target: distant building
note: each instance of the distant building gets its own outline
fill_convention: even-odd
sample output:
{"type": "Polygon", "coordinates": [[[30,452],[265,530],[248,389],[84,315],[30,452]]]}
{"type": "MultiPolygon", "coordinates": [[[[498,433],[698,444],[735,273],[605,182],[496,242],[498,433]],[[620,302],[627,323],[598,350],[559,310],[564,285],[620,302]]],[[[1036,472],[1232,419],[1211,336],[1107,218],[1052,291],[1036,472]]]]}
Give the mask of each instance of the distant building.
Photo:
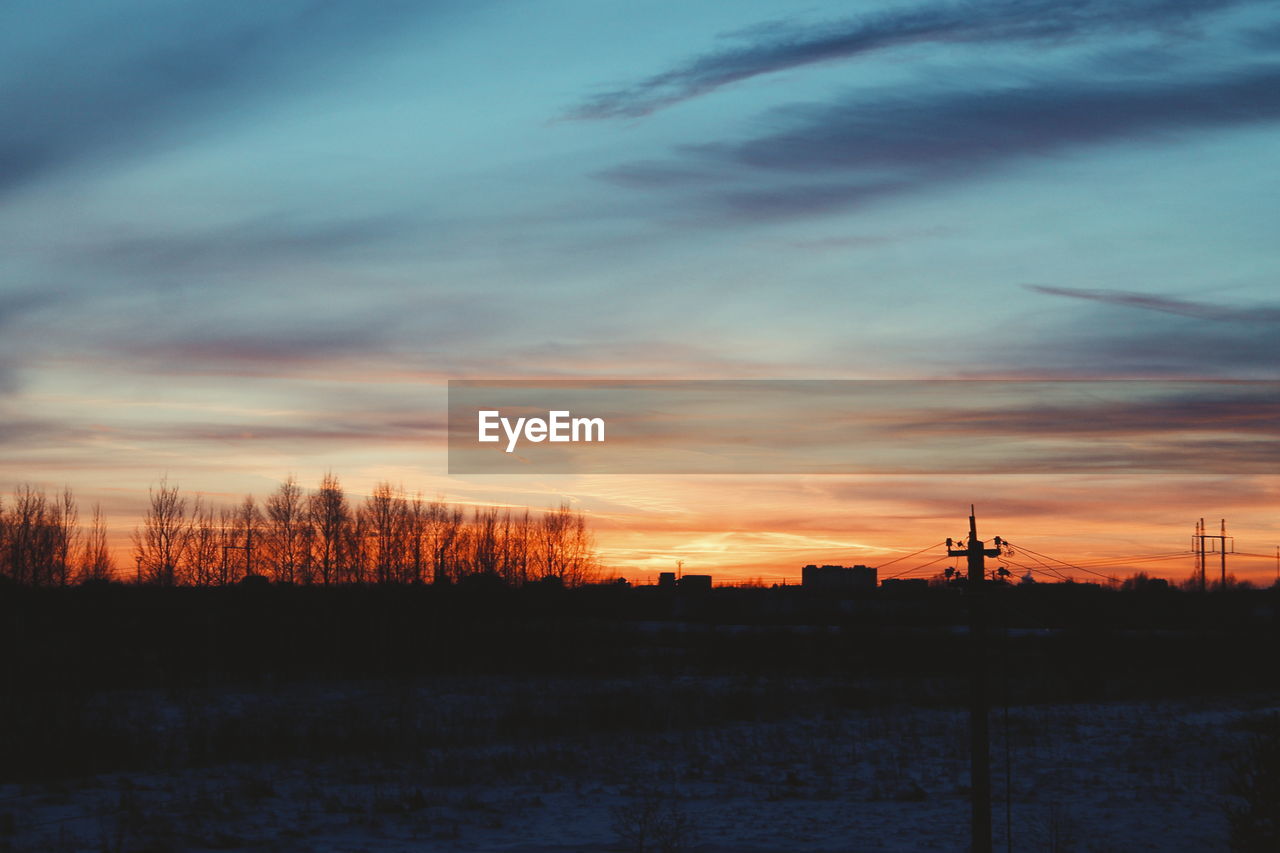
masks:
{"type": "Polygon", "coordinates": [[[660,572],[658,579],[658,587],[662,589],[674,589],[676,585],[676,573],[672,572],[660,572]]]}
{"type": "Polygon", "coordinates": [[[802,587],[809,590],[845,591],[876,589],[877,581],[877,572],[875,568],[862,565],[847,567],[836,565],[828,565],[818,566],[813,564],[802,567],[802,587]]]}
{"type": "Polygon", "coordinates": [[[712,575],[687,574],[678,579],[678,587],[683,591],[710,591],[712,587],[712,575]]]}
{"type": "Polygon", "coordinates": [[[896,591],[900,592],[913,591],[923,591],[928,589],[929,581],[924,578],[888,578],[881,583],[881,588],[887,591],[896,591]]]}

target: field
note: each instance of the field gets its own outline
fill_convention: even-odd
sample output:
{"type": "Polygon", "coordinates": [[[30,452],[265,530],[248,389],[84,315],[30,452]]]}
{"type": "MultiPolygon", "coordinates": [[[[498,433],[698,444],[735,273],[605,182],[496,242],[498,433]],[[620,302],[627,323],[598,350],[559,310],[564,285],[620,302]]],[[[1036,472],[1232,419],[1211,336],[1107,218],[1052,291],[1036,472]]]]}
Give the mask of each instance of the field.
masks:
{"type": "MultiPolygon", "coordinates": [[[[538,590],[398,588],[302,589],[260,588],[8,590],[0,599],[4,691],[0,704],[0,850],[45,851],[330,850],[575,851],[964,851],[969,831],[968,661],[963,599],[944,591],[834,601],[789,590],[721,590],[690,597],[626,589],[538,590]]],[[[1276,809],[1274,772],[1280,767],[1280,681],[1260,654],[1275,643],[1274,597],[1269,591],[1210,598],[1170,593],[1147,596],[1067,587],[1004,597],[988,660],[995,849],[1025,851],[1224,851],[1232,848],[1232,809],[1276,809]]]]}
{"type": "MultiPolygon", "coordinates": [[[[867,693],[834,679],[742,680],[703,678],[601,680],[500,677],[416,682],[365,682],[253,690],[148,690],[102,694],[85,712],[107,740],[130,746],[135,769],[5,786],[0,792],[0,816],[9,850],[375,850],[597,851],[620,850],[777,851],[910,851],[966,849],[968,814],[966,717],[958,708],[867,704],[867,693]]],[[[993,768],[997,849],[1004,849],[1007,789],[1015,849],[1057,851],[1210,851],[1227,849],[1226,795],[1233,762],[1267,718],[1280,710],[1280,695],[1257,695],[1247,699],[1031,705],[993,712],[993,768]]]]}

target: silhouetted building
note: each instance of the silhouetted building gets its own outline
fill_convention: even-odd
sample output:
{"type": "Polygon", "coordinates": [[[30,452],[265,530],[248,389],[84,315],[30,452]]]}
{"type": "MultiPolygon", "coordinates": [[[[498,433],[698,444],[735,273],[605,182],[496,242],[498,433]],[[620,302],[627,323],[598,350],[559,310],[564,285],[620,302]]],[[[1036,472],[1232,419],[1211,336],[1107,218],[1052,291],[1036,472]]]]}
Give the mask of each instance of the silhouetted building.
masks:
{"type": "Polygon", "coordinates": [[[712,587],[712,575],[706,575],[694,574],[692,575],[683,575],[678,581],[679,588],[683,591],[710,591],[712,587]]]}
{"type": "Polygon", "coordinates": [[[929,580],[925,578],[888,578],[881,583],[882,589],[889,591],[903,592],[912,591],[924,591],[928,589],[929,580]]]}
{"type": "Polygon", "coordinates": [[[676,586],[676,574],[673,572],[660,572],[658,579],[658,587],[661,589],[674,589],[676,586]]]}
{"type": "Polygon", "coordinates": [[[802,587],[808,590],[870,590],[875,588],[877,583],[877,570],[872,567],[857,565],[850,567],[835,565],[818,566],[813,564],[802,567],[802,587]]]}

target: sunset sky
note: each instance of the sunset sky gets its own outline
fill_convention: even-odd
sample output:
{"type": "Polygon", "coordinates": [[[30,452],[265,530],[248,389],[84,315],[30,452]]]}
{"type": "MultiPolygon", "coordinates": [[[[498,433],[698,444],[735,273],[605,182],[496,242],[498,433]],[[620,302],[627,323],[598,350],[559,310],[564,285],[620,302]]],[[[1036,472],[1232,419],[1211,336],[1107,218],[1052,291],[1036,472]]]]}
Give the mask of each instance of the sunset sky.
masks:
{"type": "MultiPolygon", "coordinates": [[[[453,501],[543,507],[566,500],[590,514],[606,566],[641,580],[676,566],[732,578],[796,579],[805,562],[882,563],[964,532],[969,503],[977,503],[981,531],[1069,561],[1096,565],[1187,549],[1196,518],[1226,519],[1241,551],[1271,556],[1280,542],[1280,472],[1210,475],[771,476],[448,476],[445,461],[445,381],[458,378],[845,379],[874,378],[1279,378],[1280,10],[1273,2],[1195,0],[939,3],[639,2],[301,2],[8,2],[0,12],[0,483],[75,488],[83,516],[99,500],[108,514],[119,566],[132,565],[127,536],[160,476],[215,503],[269,493],[290,472],[311,487],[330,469],[358,496],[383,479],[453,501]]],[[[1278,562],[1267,556],[1231,558],[1236,575],[1270,583],[1278,562]]],[[[1181,579],[1191,571],[1190,557],[1132,566],[1181,579]]]]}

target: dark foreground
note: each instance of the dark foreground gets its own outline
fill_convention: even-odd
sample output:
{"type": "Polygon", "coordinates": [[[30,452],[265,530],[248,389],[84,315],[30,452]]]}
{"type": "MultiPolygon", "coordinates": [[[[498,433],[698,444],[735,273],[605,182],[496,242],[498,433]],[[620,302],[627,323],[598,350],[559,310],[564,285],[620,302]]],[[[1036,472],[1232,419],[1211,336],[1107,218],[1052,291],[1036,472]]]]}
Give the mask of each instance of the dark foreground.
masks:
{"type": "MultiPolygon", "coordinates": [[[[252,586],[220,589],[0,589],[5,631],[0,849],[39,850],[965,850],[968,841],[967,681],[963,598],[951,590],[834,599],[776,590],[721,590],[685,597],[641,589],[302,589],[252,586]]],[[[1269,659],[1277,638],[1273,592],[1144,595],[1084,588],[999,591],[989,670],[993,690],[992,753],[997,850],[1011,829],[1014,850],[1229,850],[1233,812],[1272,808],[1280,684],[1269,659]]],[[[1235,837],[1242,845],[1257,827],[1237,816],[1235,837]]]]}

